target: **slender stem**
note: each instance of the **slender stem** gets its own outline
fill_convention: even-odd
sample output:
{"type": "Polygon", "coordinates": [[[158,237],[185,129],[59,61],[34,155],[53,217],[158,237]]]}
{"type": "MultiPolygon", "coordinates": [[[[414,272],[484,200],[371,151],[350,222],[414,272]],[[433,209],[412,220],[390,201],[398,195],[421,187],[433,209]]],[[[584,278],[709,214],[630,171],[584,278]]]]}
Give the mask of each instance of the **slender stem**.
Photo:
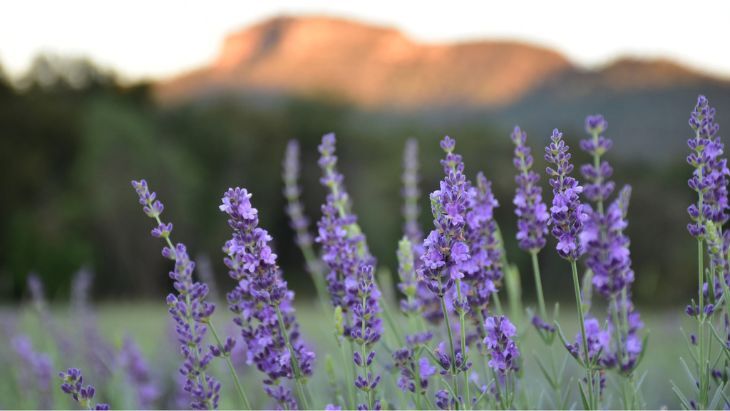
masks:
{"type": "Polygon", "coordinates": [[[303,404],[305,409],[311,409],[308,399],[309,395],[305,385],[303,376],[300,369],[296,353],[290,341],[289,335],[286,329],[279,305],[275,306],[280,332],[284,338],[286,346],[289,351],[291,364],[295,377],[296,385],[300,400],[303,404]]]}
{"type": "MultiPolygon", "coordinates": [[[[698,324],[698,347],[699,353],[698,360],[699,393],[698,404],[700,409],[706,408],[708,392],[708,381],[706,369],[706,354],[704,346],[704,331],[705,327],[704,306],[703,286],[704,282],[704,261],[703,263],[704,251],[703,242],[702,238],[698,238],[698,297],[699,301],[698,324]]],[[[700,197],[700,211],[702,206],[702,197],[700,197]]]]}
{"type": "MultiPolygon", "coordinates": [[[[239,396],[245,410],[246,409],[251,409],[251,406],[246,394],[242,387],[234,366],[231,360],[229,353],[225,353],[223,356],[232,377],[239,396]]],[[[222,343],[212,322],[208,321],[208,326],[218,346],[222,348],[222,343]]]]}
{"type": "Polygon", "coordinates": [[[345,384],[347,399],[350,403],[349,407],[345,408],[353,409],[356,407],[353,389],[353,382],[351,376],[355,373],[352,371],[352,367],[351,354],[349,360],[346,351],[345,353],[346,347],[342,342],[343,341],[338,341],[338,346],[339,344],[343,364],[350,364],[344,372],[345,384]]]}
{"type": "MultiPolygon", "coordinates": [[[[466,339],[466,335],[465,312],[463,308],[459,306],[460,334],[461,350],[463,363],[467,364],[466,339]]],[[[465,389],[464,408],[466,409],[470,408],[471,400],[469,382],[469,376],[467,372],[463,372],[465,389]]],[[[461,280],[457,279],[455,284],[457,288],[458,305],[462,304],[461,280]]]]}
{"type": "MultiPolygon", "coordinates": [[[[455,351],[453,341],[453,337],[449,319],[448,311],[445,304],[444,296],[440,296],[440,301],[448,336],[450,349],[451,359],[451,371],[452,375],[456,375],[456,362],[455,351]]],[[[458,383],[454,380],[454,388],[458,398],[459,393],[458,383]]],[[[456,397],[457,403],[457,410],[458,408],[458,399],[456,397]]]]}
{"type": "Polygon", "coordinates": [[[543,320],[547,321],[547,313],[542,286],[541,276],[540,271],[538,257],[538,252],[540,251],[534,250],[530,251],[531,256],[536,292],[538,300],[539,310],[541,316],[543,320]]]}
{"type": "Polygon", "coordinates": [[[590,359],[586,333],[585,331],[584,316],[580,291],[580,285],[578,277],[576,261],[570,259],[577,309],[579,318],[579,322],[584,354],[584,364],[587,370],[589,389],[589,406],[592,410],[594,407],[593,373],[590,364],[590,359]]]}

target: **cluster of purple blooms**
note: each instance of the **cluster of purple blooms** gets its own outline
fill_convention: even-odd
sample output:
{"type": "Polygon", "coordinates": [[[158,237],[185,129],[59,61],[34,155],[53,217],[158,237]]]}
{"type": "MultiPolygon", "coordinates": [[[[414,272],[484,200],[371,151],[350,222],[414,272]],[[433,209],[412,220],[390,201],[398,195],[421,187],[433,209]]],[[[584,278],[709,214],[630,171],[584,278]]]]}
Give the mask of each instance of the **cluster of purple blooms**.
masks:
{"type": "Polygon", "coordinates": [[[152,409],[161,395],[160,391],[154,380],[149,366],[143,357],[137,345],[131,338],[127,337],[123,341],[118,360],[120,366],[126,373],[128,382],[135,392],[136,398],[136,406],[142,409],[152,409]]]}
{"type": "MultiPolygon", "coordinates": [[[[291,394],[291,390],[280,384],[280,378],[297,379],[311,375],[314,353],[308,350],[301,341],[293,306],[293,292],[288,289],[276,262],[277,257],[269,245],[271,238],[266,230],[259,227],[258,212],[250,202],[251,194],[244,189],[237,188],[226,191],[219,209],[229,215],[228,223],[234,234],[226,243],[223,249],[227,256],[224,260],[230,276],[238,284],[227,296],[229,307],[236,315],[234,320],[241,328],[241,335],[251,358],[259,370],[267,376],[264,382],[266,392],[282,406],[295,409],[298,405],[291,394]]],[[[226,345],[223,350],[229,354],[233,347],[232,343],[226,345]]]]}
{"type": "Polygon", "coordinates": [[[714,121],[715,111],[704,96],[700,96],[688,122],[696,135],[688,140],[688,145],[691,151],[687,158],[687,162],[694,168],[692,176],[689,180],[689,187],[698,193],[698,202],[689,206],[688,212],[693,222],[688,225],[688,229],[692,236],[702,238],[706,233],[705,221],[711,221],[720,225],[728,221],[728,195],[727,188],[729,171],[727,165],[727,160],[722,158],[724,146],[717,134],[719,127],[714,121]]]}
{"type": "Polygon", "coordinates": [[[446,176],[440,183],[440,188],[430,195],[432,209],[434,228],[423,242],[424,251],[421,257],[422,265],[419,270],[419,277],[423,279],[430,291],[442,299],[453,286],[455,281],[464,277],[463,265],[471,259],[470,250],[466,237],[467,216],[474,192],[464,173],[464,165],[460,155],[452,153],[455,147],[455,140],[447,136],[441,142],[441,147],[446,153],[446,157],[441,162],[446,176]]]}
{"type": "Polygon", "coordinates": [[[20,370],[19,381],[19,388],[24,391],[30,391],[31,387],[37,387],[37,392],[27,392],[27,396],[32,396],[38,399],[38,408],[43,409],[50,409],[52,405],[51,385],[54,372],[51,359],[47,354],[35,351],[31,341],[26,335],[17,335],[12,338],[11,343],[12,347],[20,362],[18,369],[20,370]]]}
{"type": "MultiPolygon", "coordinates": [[[[505,255],[494,213],[499,204],[484,173],[477,173],[474,185],[467,177],[461,155],[454,153],[455,141],[447,136],[439,144],[446,154],[441,163],[445,176],[430,197],[434,226],[424,240],[418,221],[418,161],[416,140],[408,141],[404,158],[404,237],[398,248],[401,310],[411,318],[448,322],[458,314],[462,346],[457,348],[449,327],[449,341],[441,341],[435,349],[427,347],[434,334],[421,330],[402,339],[406,346],[391,351],[399,389],[425,398],[434,375],[451,376],[470,370],[469,350],[475,343],[497,377],[492,392],[497,402],[504,399],[499,389],[514,389],[512,382],[522,365],[515,324],[490,306],[503,278],[505,255]],[[468,313],[477,330],[468,337],[464,317],[468,313]]],[[[526,135],[518,126],[512,133],[517,188],[514,199],[519,247],[535,256],[545,247],[548,230],[557,241],[557,254],[571,262],[575,279],[576,263],[582,258],[592,275],[592,289],[609,303],[605,326],[589,312],[581,318],[582,337],[565,347],[589,372],[591,390],[595,371],[600,369],[599,394],[605,386],[604,369],[612,368],[631,376],[645,347],[639,335],[643,325],[630,297],[634,279],[629,248],[627,213],[631,188],[626,186],[608,203],[615,190],[610,164],[601,157],[611,149],[612,141],[603,135],[609,125],[600,114],[586,118],[586,130],[592,137],[581,141],[580,146],[594,161],[581,167],[584,185],[572,176],[571,154],[561,132],[554,130],[544,156],[553,197],[550,209],[545,204],[526,135]]],[[[355,370],[353,385],[364,397],[357,409],[381,409],[381,399],[376,390],[382,378],[376,370],[376,347],[383,335],[381,292],[374,278],[375,258],[371,255],[337,168],[334,134],[326,134],[320,146],[321,182],[328,190],[314,241],[300,201],[298,143],[289,143],[283,174],[289,217],[312,274],[323,273],[329,299],[336,312],[338,341],[350,343],[355,370]],[[321,256],[314,251],[314,242],[320,245],[321,256]]],[[[236,286],[226,297],[242,339],[246,358],[264,374],[264,391],[282,408],[295,409],[309,404],[301,384],[312,374],[315,355],[303,342],[293,306],[294,295],[284,280],[268,232],[259,226],[259,216],[246,189],[237,188],[226,191],[219,209],[227,215],[232,237],[224,244],[224,262],[236,286]],[[288,382],[297,384],[298,399],[288,382]]],[[[194,264],[183,244],[174,244],[170,237],[173,225],[160,219],[164,207],[144,180],[132,182],[146,215],[157,222],[151,234],[167,242],[161,254],[176,263],[170,273],[176,293],[166,297],[184,359],[180,370],[192,409],[216,409],[222,385],[208,373],[213,357],[230,357],[237,343],[234,337],[219,341],[210,321],[215,306],[207,301],[208,285],[193,280],[194,264]],[[206,347],[207,331],[211,330],[218,343],[206,347]]],[[[728,219],[728,170],[712,107],[701,96],[689,121],[696,135],[688,143],[692,151],[687,160],[695,169],[688,185],[699,194],[697,203],[689,207],[690,233],[705,243],[712,258],[711,275],[728,276],[730,237],[722,228],[728,219]]],[[[136,344],[126,339],[114,364],[122,367],[136,393],[138,407],[149,408],[162,396],[136,344]]],[[[95,388],[84,384],[80,370],[73,368],[61,373],[63,391],[86,409],[109,409],[105,404],[94,404],[95,388]]],[[[17,338],[12,342],[17,354],[40,384],[49,385],[50,359],[34,351],[27,339],[17,338]]],[[[459,394],[460,381],[453,378],[433,394],[437,408],[450,409],[478,401],[459,394]]],[[[724,292],[705,283],[705,295],[716,303],[724,292]]],[[[89,287],[89,278],[79,275],[77,287],[83,295],[89,287]]],[[[532,320],[540,329],[553,331],[552,326],[536,315],[532,320]]],[[[89,318],[89,342],[98,333],[89,318]]],[[[576,300],[582,308],[580,287],[576,286],[576,300]]],[[[329,403],[327,410],[340,408],[329,403]]]]}
{"type": "Polygon", "coordinates": [[[499,374],[500,377],[504,377],[507,373],[517,371],[519,368],[518,360],[520,356],[520,352],[514,340],[516,333],[516,328],[504,315],[488,317],[485,322],[485,327],[486,335],[483,342],[490,352],[490,358],[488,365],[499,374]]]}
{"type": "Polygon", "coordinates": [[[488,306],[493,294],[497,292],[497,284],[503,279],[501,246],[497,236],[497,224],[494,218],[494,211],[499,205],[491,190],[491,184],[480,171],[476,178],[476,186],[473,190],[472,201],[466,220],[466,231],[465,236],[470,248],[470,259],[463,264],[463,268],[468,289],[466,298],[469,305],[469,311],[476,323],[480,325],[482,319],[488,315],[488,306]]]}
{"type": "Polygon", "coordinates": [[[328,134],[323,137],[319,149],[321,156],[319,162],[323,175],[321,182],[329,191],[325,203],[322,207],[322,217],[318,224],[318,234],[316,241],[322,246],[322,258],[328,270],[327,279],[331,302],[334,307],[338,307],[348,316],[342,328],[343,336],[361,348],[359,352],[354,350],[353,359],[356,366],[363,370],[355,378],[355,387],[367,397],[367,403],[358,404],[358,408],[380,409],[380,399],[375,399],[375,391],[381,379],[380,375],[373,373],[371,367],[376,354],[372,347],[379,341],[383,332],[382,321],[378,315],[381,311],[380,302],[381,293],[373,277],[374,258],[370,255],[365,238],[357,224],[357,217],[352,214],[348,196],[343,184],[343,176],[336,169],[337,159],[335,152],[335,134],[328,134]]]}
{"type": "Polygon", "coordinates": [[[532,170],[534,162],[530,147],[526,144],[527,134],[516,126],[510,137],[515,145],[513,163],[520,173],[514,178],[517,186],[513,202],[515,206],[515,213],[518,219],[516,237],[522,250],[532,252],[538,252],[545,246],[548,227],[549,214],[545,203],[542,198],[542,189],[539,183],[539,174],[532,170]]]}
{"type": "Polygon", "coordinates": [[[584,218],[584,209],[580,199],[583,188],[570,174],[573,170],[573,166],[570,161],[571,156],[568,146],[563,139],[562,134],[558,129],[554,129],[550,138],[551,142],[545,149],[545,160],[553,165],[545,170],[550,177],[549,183],[553,189],[554,196],[550,210],[550,217],[551,233],[558,242],[556,249],[560,256],[568,260],[576,261],[583,254],[583,249],[577,237],[581,231],[584,218]]]}
{"type": "Polygon", "coordinates": [[[61,390],[68,395],[84,409],[93,410],[109,410],[109,406],[104,403],[93,403],[93,399],[96,391],[92,385],[83,386],[83,377],[81,371],[76,368],[71,368],[64,372],[59,373],[59,376],[62,380],[61,390]]]}
{"type": "Polygon", "coordinates": [[[207,326],[216,306],[206,301],[208,290],[207,285],[193,280],[193,271],[196,265],[189,257],[185,245],[181,243],[174,245],[170,239],[173,223],[165,223],[159,220],[165,206],[156,197],[156,193],[150,191],[145,180],[131,182],[137,193],[145,215],[156,220],[157,225],[151,232],[153,237],[164,239],[167,244],[161,252],[164,257],[174,261],[174,270],[168,273],[178,294],[168,294],[167,299],[168,311],[175,322],[181,352],[185,359],[179,371],[185,378],[184,391],[191,395],[191,407],[195,409],[206,409],[217,408],[220,395],[221,384],[206,371],[213,357],[212,353],[204,348],[203,341],[208,330],[207,326]]]}

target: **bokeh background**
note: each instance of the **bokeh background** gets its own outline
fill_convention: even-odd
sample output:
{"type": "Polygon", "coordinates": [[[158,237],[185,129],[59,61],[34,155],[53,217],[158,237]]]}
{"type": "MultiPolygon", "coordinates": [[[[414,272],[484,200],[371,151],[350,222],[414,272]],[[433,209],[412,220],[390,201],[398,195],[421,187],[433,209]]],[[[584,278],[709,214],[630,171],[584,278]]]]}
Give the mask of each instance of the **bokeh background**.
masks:
{"type": "MultiPolygon", "coordinates": [[[[544,5],[455,3],[451,14],[426,4],[422,15],[409,17],[401,4],[391,11],[386,3],[345,7],[324,1],[307,6],[274,2],[251,9],[225,2],[188,5],[174,3],[114,5],[107,10],[90,2],[67,3],[65,20],[51,4],[3,4],[0,16],[0,120],[0,301],[11,303],[27,298],[26,277],[34,271],[42,279],[51,300],[66,301],[73,274],[83,266],[95,272],[94,298],[110,301],[156,299],[170,291],[169,266],[159,255],[159,244],[149,237],[149,222],[142,214],[128,181],[144,177],[163,199],[178,240],[186,242],[195,256],[208,258],[219,281],[226,282],[221,250],[229,229],[217,207],[223,190],[238,184],[252,190],[264,226],[272,233],[285,275],[302,300],[314,294],[284,213],[280,167],[286,141],[296,137],[302,144],[303,197],[309,217],[316,222],[325,195],[318,182],[317,145],[323,133],[336,131],[340,163],[364,231],[381,266],[395,268],[395,246],[401,234],[400,172],[404,140],[417,137],[421,150],[423,228],[430,226],[427,193],[436,188],[440,174],[438,141],[447,134],[455,138],[471,175],[482,169],[491,180],[501,205],[498,214],[510,259],[523,268],[526,300],[533,298],[526,256],[516,248],[511,200],[514,188],[509,131],[517,123],[527,131],[541,171],[545,165],[540,155],[553,127],[562,129],[573,147],[583,135],[583,119],[587,114],[604,113],[615,145],[607,158],[614,166],[617,185],[630,184],[635,188],[629,213],[632,256],[637,277],[634,294],[640,306],[669,307],[679,312],[694,290],[694,241],[686,234],[686,207],[693,197],[686,184],[685,141],[691,133],[686,121],[698,94],[706,94],[717,109],[720,126],[730,123],[730,61],[715,45],[730,34],[716,19],[723,12],[702,13],[703,23],[665,2],[666,22],[651,21],[640,15],[657,4],[642,5],[633,18],[614,8],[586,10],[582,4],[563,4],[549,12],[544,5]],[[210,41],[190,41],[199,34],[210,41]]],[[[550,253],[542,253],[546,291],[550,299],[572,298],[565,267],[550,253]]],[[[696,11],[723,9],[722,3],[703,4],[696,11]]],[[[575,162],[588,162],[588,156],[576,150],[575,162]]]]}

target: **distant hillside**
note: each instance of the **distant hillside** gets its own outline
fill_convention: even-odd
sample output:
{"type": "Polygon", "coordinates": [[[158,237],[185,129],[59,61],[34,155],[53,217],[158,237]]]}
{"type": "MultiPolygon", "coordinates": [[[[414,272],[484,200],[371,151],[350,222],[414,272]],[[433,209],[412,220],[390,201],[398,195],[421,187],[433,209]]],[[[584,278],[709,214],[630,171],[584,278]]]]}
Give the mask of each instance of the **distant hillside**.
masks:
{"type": "Polygon", "coordinates": [[[217,59],[208,66],[163,83],[158,88],[158,96],[165,101],[183,100],[223,92],[229,93],[241,90],[314,96],[321,94],[336,95],[363,106],[415,108],[427,106],[472,105],[496,106],[513,102],[555,74],[571,68],[570,62],[556,52],[519,43],[489,41],[442,45],[433,45],[416,43],[394,29],[372,26],[345,20],[321,17],[292,18],[281,16],[228,36],[217,59]]]}
{"type": "Polygon", "coordinates": [[[666,60],[622,59],[594,70],[581,69],[555,51],[515,42],[487,41],[447,44],[424,44],[415,42],[396,30],[328,17],[281,17],[268,20],[228,36],[217,59],[207,66],[158,84],[156,88],[157,98],[164,103],[191,102],[223,95],[301,97],[335,96],[369,112],[386,114],[390,118],[406,112],[410,120],[440,123],[484,122],[508,129],[517,122],[531,132],[546,136],[554,126],[580,132],[582,119],[587,113],[603,112],[611,122],[610,135],[617,139],[617,149],[626,154],[654,159],[671,158],[683,147],[687,132],[686,119],[698,94],[706,94],[717,108],[719,123],[730,124],[730,82],[705,75],[666,60]]]}

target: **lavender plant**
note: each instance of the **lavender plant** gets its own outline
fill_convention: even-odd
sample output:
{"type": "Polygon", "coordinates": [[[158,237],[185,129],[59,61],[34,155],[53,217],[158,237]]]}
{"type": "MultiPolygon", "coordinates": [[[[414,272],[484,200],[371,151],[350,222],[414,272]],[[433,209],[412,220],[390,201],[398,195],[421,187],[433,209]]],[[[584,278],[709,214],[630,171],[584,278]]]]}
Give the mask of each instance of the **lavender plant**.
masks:
{"type": "MultiPolygon", "coordinates": [[[[697,334],[690,335],[690,349],[693,353],[692,357],[695,364],[696,398],[688,399],[675,384],[673,388],[685,407],[703,409],[717,403],[715,399],[724,389],[724,382],[720,382],[716,389],[716,395],[711,395],[712,376],[719,374],[712,368],[717,362],[712,359],[713,343],[711,332],[715,333],[712,318],[717,307],[724,307],[726,334],[727,332],[727,255],[726,236],[723,232],[723,225],[728,221],[728,195],[727,188],[729,171],[726,159],[722,157],[724,146],[718,134],[719,126],[715,121],[715,109],[709,105],[708,99],[701,94],[690,116],[689,123],[695,135],[687,141],[690,152],[686,160],[693,168],[692,175],[688,182],[689,187],[697,193],[697,201],[688,207],[688,213],[691,221],[687,227],[691,236],[697,239],[698,279],[698,302],[692,301],[685,311],[697,320],[697,334]],[[705,267],[704,261],[705,252],[711,257],[709,267],[705,267]]],[[[717,338],[723,345],[723,349],[727,352],[727,339],[717,338]]]]}
{"type": "Polygon", "coordinates": [[[287,201],[286,212],[289,218],[291,227],[295,233],[296,243],[302,252],[305,259],[305,266],[312,279],[317,291],[318,300],[326,301],[328,297],[322,263],[313,247],[313,240],[309,230],[309,221],[304,212],[304,207],[301,201],[301,189],[298,182],[300,174],[300,148],[297,140],[290,140],[287,145],[286,151],[282,167],[282,176],[284,184],[284,195],[287,201]]]}
{"type": "Polygon", "coordinates": [[[161,395],[160,389],[154,380],[149,365],[143,356],[139,348],[135,342],[131,337],[127,336],[124,340],[118,356],[118,364],[125,373],[127,382],[133,389],[136,407],[140,409],[153,409],[161,395]]]}
{"type": "Polygon", "coordinates": [[[84,409],[93,410],[110,410],[108,404],[102,403],[94,403],[93,400],[96,391],[93,385],[83,385],[83,376],[80,370],[76,368],[71,368],[64,372],[59,373],[59,376],[62,380],[61,390],[68,395],[84,409]]]}
{"type": "Polygon", "coordinates": [[[553,166],[546,169],[553,192],[550,220],[551,232],[557,241],[556,249],[559,256],[568,261],[571,266],[580,333],[578,341],[571,346],[563,336],[564,344],[586,371],[586,377],[579,387],[585,409],[597,409],[599,405],[600,389],[600,381],[596,379],[594,369],[598,358],[591,356],[586,324],[587,320],[584,311],[580,285],[577,269],[577,261],[584,251],[579,239],[585,217],[585,211],[579,195],[583,192],[583,187],[570,175],[574,167],[570,161],[571,156],[568,146],[563,139],[562,134],[558,129],[554,129],[550,138],[551,142],[545,149],[545,160],[553,166]]]}
{"type": "MultiPolygon", "coordinates": [[[[379,300],[381,294],[373,278],[373,267],[376,261],[369,252],[365,238],[356,222],[356,216],[351,213],[351,205],[343,184],[343,176],[336,170],[337,158],[335,154],[335,134],[328,134],[323,137],[319,149],[321,156],[319,162],[323,175],[321,182],[329,191],[325,203],[322,207],[322,218],[318,224],[318,236],[316,241],[321,244],[323,253],[322,259],[329,270],[327,276],[328,288],[332,305],[347,316],[346,320],[340,328],[340,334],[349,341],[353,360],[356,366],[363,370],[354,377],[354,386],[363,393],[365,400],[357,408],[378,409],[381,405],[376,393],[376,389],[382,377],[372,372],[371,367],[376,354],[372,348],[383,333],[382,320],[377,316],[381,311],[379,300]],[[359,351],[355,350],[354,345],[359,345],[359,351]]],[[[354,405],[354,395],[350,394],[350,400],[354,405]]]]}
{"type": "MultiPolygon", "coordinates": [[[[222,249],[227,256],[224,261],[229,270],[229,275],[238,284],[227,296],[230,309],[237,315],[234,320],[241,328],[241,334],[248,350],[258,369],[266,375],[264,382],[266,392],[281,406],[290,409],[297,408],[298,404],[287,387],[279,382],[283,378],[295,381],[300,403],[309,410],[311,401],[305,387],[306,377],[311,376],[314,353],[306,349],[299,337],[299,327],[294,314],[293,303],[294,294],[288,288],[276,263],[276,257],[269,244],[271,238],[266,230],[258,227],[258,210],[253,207],[250,201],[251,195],[246,189],[237,188],[226,191],[219,209],[228,215],[228,223],[234,234],[222,249]]],[[[233,343],[226,344],[222,350],[216,349],[215,354],[230,353],[233,343]]]]}
{"type": "Polygon", "coordinates": [[[52,383],[53,367],[51,359],[48,354],[40,352],[34,350],[31,340],[25,335],[20,334],[13,337],[11,344],[19,363],[17,370],[19,374],[18,379],[18,384],[25,396],[37,400],[37,409],[51,409],[53,402],[53,396],[51,387],[52,383]]]}
{"type": "MultiPolygon", "coordinates": [[[[174,245],[170,237],[173,228],[172,223],[165,223],[159,218],[164,209],[163,203],[157,199],[155,192],[150,192],[146,180],[132,181],[133,187],[137,193],[145,214],[156,221],[156,227],[151,230],[152,237],[161,238],[167,243],[162,252],[162,256],[175,262],[174,270],[168,273],[178,294],[169,294],[166,299],[169,313],[176,324],[176,330],[184,360],[179,373],[185,376],[184,391],[190,394],[192,409],[217,409],[221,385],[207,370],[213,356],[210,350],[206,350],[203,342],[209,328],[213,330],[210,318],[215,309],[214,305],[206,301],[208,289],[205,284],[194,281],[192,275],[195,264],[189,257],[185,245],[181,243],[174,245]]],[[[249,407],[242,390],[239,390],[245,406],[249,407]]],[[[235,373],[229,359],[228,364],[235,377],[235,373]]],[[[218,340],[218,346],[223,346],[218,340]]]]}

